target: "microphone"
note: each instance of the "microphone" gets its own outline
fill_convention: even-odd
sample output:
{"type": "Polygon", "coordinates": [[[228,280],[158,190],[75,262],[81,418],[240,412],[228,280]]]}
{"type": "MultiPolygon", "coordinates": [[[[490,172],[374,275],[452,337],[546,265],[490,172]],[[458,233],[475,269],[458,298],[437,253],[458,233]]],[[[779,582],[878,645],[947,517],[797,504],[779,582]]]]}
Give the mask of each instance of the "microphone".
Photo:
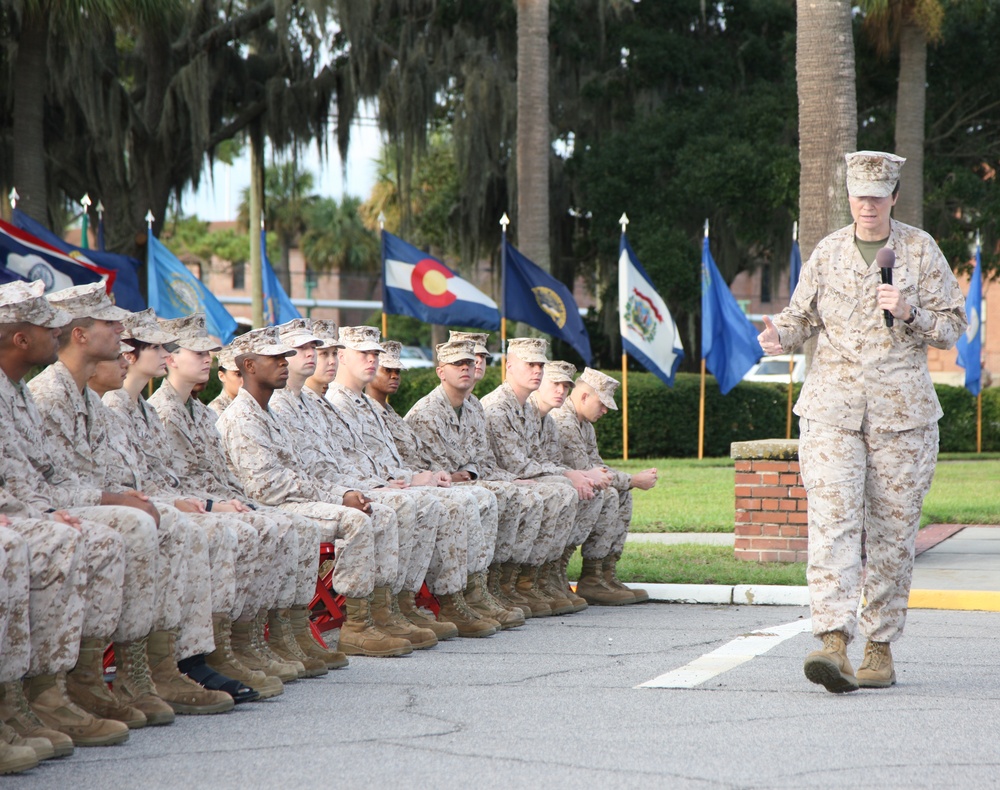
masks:
{"type": "MultiPolygon", "coordinates": [[[[895,252],[890,248],[884,247],[879,249],[876,255],[876,260],[881,272],[881,282],[884,284],[892,285],[893,281],[892,272],[896,258],[895,252]]],[[[886,327],[892,327],[894,323],[894,317],[889,310],[884,310],[884,319],[886,327]]]]}

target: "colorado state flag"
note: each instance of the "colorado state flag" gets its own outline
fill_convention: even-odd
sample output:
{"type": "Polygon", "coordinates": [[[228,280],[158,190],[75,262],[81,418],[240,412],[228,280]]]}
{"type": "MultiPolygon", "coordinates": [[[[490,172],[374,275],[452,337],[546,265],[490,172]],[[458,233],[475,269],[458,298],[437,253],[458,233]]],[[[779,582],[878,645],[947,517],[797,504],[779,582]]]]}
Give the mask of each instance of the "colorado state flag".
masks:
{"type": "Polygon", "coordinates": [[[500,317],[496,303],[437,259],[383,230],[382,235],[383,274],[383,311],[387,314],[409,315],[427,323],[451,326],[461,326],[495,330],[500,327],[500,317]]]}

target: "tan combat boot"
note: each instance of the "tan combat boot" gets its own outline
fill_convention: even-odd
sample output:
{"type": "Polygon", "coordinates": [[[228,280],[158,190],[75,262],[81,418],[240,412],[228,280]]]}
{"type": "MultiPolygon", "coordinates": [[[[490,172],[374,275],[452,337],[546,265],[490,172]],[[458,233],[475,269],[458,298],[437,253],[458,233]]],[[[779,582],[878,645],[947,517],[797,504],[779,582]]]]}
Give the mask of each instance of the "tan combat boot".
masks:
{"type": "Polygon", "coordinates": [[[27,738],[20,735],[11,727],[5,723],[0,722],[0,750],[5,745],[30,748],[34,753],[35,757],[38,762],[54,758],[55,754],[52,743],[48,739],[41,737],[33,737],[27,738]]]}
{"type": "MultiPolygon", "coordinates": [[[[288,660],[279,656],[272,650],[266,637],[266,629],[268,625],[269,610],[261,608],[253,622],[253,629],[252,636],[254,648],[263,661],[268,662],[278,670],[278,675],[283,682],[290,682],[306,676],[305,666],[297,660],[288,660]],[[294,672],[294,677],[289,676],[294,672]]],[[[269,674],[273,674],[269,671],[265,670],[269,674]]]]}
{"type": "Polygon", "coordinates": [[[530,609],[534,617],[547,617],[553,615],[549,600],[537,590],[537,575],[541,567],[537,566],[523,565],[519,567],[515,588],[518,594],[523,598],[530,609]]]}
{"type": "Polygon", "coordinates": [[[467,587],[462,595],[470,608],[489,621],[495,622],[501,630],[516,628],[524,625],[525,620],[519,608],[508,609],[502,606],[490,593],[487,583],[485,571],[468,575],[467,587]]]}
{"type": "Polygon", "coordinates": [[[149,726],[170,725],[175,719],[174,709],[158,696],[153,683],[147,655],[147,637],[135,641],[115,643],[116,675],[113,685],[115,695],[119,701],[138,709],[143,713],[149,726]]]}
{"type": "Polygon", "coordinates": [[[233,697],[225,692],[206,689],[179,671],[175,655],[176,634],[169,631],[152,631],[147,640],[147,654],[156,694],[171,706],[175,712],[180,714],[195,715],[223,713],[232,710],[235,704],[233,697]]]}
{"type": "Polygon", "coordinates": [[[582,569],[576,592],[591,605],[610,606],[615,606],[634,603],[635,599],[631,592],[613,588],[605,581],[603,573],[603,558],[589,559],[583,558],[582,569]]]}
{"type": "Polygon", "coordinates": [[[242,683],[258,692],[260,699],[267,699],[281,695],[285,688],[280,680],[259,670],[250,669],[237,658],[232,648],[232,624],[229,616],[218,612],[213,616],[213,626],[215,650],[205,656],[206,664],[219,673],[242,683]]]}
{"type": "Polygon", "coordinates": [[[570,600],[568,592],[561,589],[562,585],[557,579],[557,568],[555,562],[548,562],[540,566],[536,577],[535,586],[538,591],[548,602],[553,615],[571,614],[576,611],[574,603],[570,600]]]}
{"type": "Polygon", "coordinates": [[[568,565],[576,550],[576,546],[568,546],[564,550],[559,560],[555,562],[558,582],[561,590],[565,591],[568,598],[574,606],[574,612],[582,611],[588,607],[587,601],[583,597],[576,594],[570,585],[567,574],[568,565]]]}
{"type": "Polygon", "coordinates": [[[498,628],[492,625],[469,607],[465,600],[462,592],[457,592],[453,594],[439,596],[440,609],[439,616],[446,619],[457,627],[460,637],[467,638],[475,638],[491,636],[497,632],[498,628]]]}
{"type": "Polygon", "coordinates": [[[859,686],[869,688],[886,688],[896,683],[896,675],[889,642],[867,641],[863,659],[856,673],[856,679],[859,686]]]}
{"type": "Polygon", "coordinates": [[[305,606],[296,606],[289,609],[289,614],[293,634],[300,648],[308,656],[321,660],[328,669],[337,669],[346,667],[349,663],[348,658],[344,653],[330,649],[318,643],[309,624],[309,609],[305,606]]]}
{"type": "Polygon", "coordinates": [[[831,631],[822,635],[823,647],[808,654],[805,660],[803,669],[806,676],[811,682],[822,685],[831,693],[844,693],[858,690],[859,684],[846,652],[847,640],[846,635],[839,631],[831,631]]]}
{"type": "Polygon", "coordinates": [[[54,675],[40,675],[26,680],[24,687],[25,695],[33,712],[45,726],[69,736],[75,746],[108,746],[125,742],[129,736],[129,728],[123,722],[97,718],[71,701],[66,690],[66,680],[64,672],[54,675]]]}
{"type": "Polygon", "coordinates": [[[426,649],[437,645],[437,639],[433,630],[416,626],[398,612],[394,611],[396,602],[390,588],[386,586],[381,586],[374,589],[370,607],[371,616],[377,628],[390,636],[405,639],[409,642],[414,649],[426,649]]]}
{"type": "Polygon", "coordinates": [[[416,606],[415,593],[403,590],[397,595],[397,604],[403,616],[409,621],[418,627],[433,630],[439,642],[460,636],[455,624],[442,618],[436,619],[428,612],[416,606]]]}
{"type": "Polygon", "coordinates": [[[0,775],[21,773],[37,766],[40,760],[34,748],[30,745],[9,726],[0,724],[0,775]]]}
{"type": "Polygon", "coordinates": [[[81,640],[81,645],[77,665],[67,674],[66,683],[67,691],[71,700],[79,706],[98,717],[123,722],[130,729],[138,729],[146,726],[147,720],[142,711],[116,698],[111,692],[104,679],[103,668],[103,659],[107,642],[100,638],[86,637],[81,640]]]}
{"type": "Polygon", "coordinates": [[[232,623],[231,634],[231,643],[234,655],[239,662],[251,670],[258,671],[277,679],[284,684],[298,679],[298,673],[295,668],[283,662],[274,662],[260,653],[257,647],[257,616],[252,620],[248,621],[242,619],[232,623]]]}
{"type": "Polygon", "coordinates": [[[535,616],[527,599],[518,592],[516,586],[520,573],[520,565],[513,562],[501,563],[499,581],[501,592],[515,606],[519,607],[526,620],[535,616]]]}
{"type": "Polygon", "coordinates": [[[289,613],[287,609],[274,609],[269,612],[268,621],[268,646],[280,659],[288,661],[297,661],[304,666],[304,677],[309,678],[322,676],[329,673],[325,661],[307,655],[299,645],[295,638],[289,613]]]}
{"type": "Polygon", "coordinates": [[[630,593],[634,598],[636,603],[645,602],[649,600],[649,596],[647,592],[640,588],[631,588],[622,583],[618,578],[616,572],[617,563],[620,558],[620,553],[612,553],[605,557],[602,565],[604,578],[608,585],[615,589],[623,590],[630,593]]]}
{"type": "Polygon", "coordinates": [[[487,588],[494,599],[504,608],[509,610],[516,609],[524,616],[524,611],[519,604],[507,595],[502,586],[502,580],[504,576],[503,565],[500,563],[494,563],[487,569],[487,588]]]}
{"type": "Polygon", "coordinates": [[[345,621],[340,630],[338,648],[347,655],[360,655],[378,657],[389,657],[407,655],[414,649],[408,640],[391,636],[375,626],[373,621],[368,598],[347,598],[345,602],[345,621]]]}
{"type": "Polygon", "coordinates": [[[46,740],[52,745],[53,757],[59,758],[71,755],[74,750],[72,738],[58,731],[46,727],[31,709],[24,694],[22,681],[12,681],[0,685],[0,722],[9,725],[20,737],[36,739],[41,738],[46,740]]]}

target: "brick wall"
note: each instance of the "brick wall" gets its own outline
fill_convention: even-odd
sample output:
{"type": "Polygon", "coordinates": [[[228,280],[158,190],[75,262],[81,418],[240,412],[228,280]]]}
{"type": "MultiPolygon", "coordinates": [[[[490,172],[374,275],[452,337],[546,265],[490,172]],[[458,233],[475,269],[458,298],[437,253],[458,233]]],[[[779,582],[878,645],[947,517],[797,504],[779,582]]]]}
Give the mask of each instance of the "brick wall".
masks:
{"type": "Polygon", "coordinates": [[[807,558],[807,502],[799,471],[797,456],[797,442],[781,440],[733,443],[732,455],[735,460],[735,553],[736,559],[766,562],[804,562],[807,558]]]}

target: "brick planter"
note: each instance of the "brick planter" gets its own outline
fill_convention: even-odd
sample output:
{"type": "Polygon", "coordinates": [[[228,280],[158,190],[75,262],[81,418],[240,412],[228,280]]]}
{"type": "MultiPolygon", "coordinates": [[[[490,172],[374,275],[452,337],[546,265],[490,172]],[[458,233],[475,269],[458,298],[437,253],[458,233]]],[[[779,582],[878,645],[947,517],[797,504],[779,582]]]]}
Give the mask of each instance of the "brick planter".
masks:
{"type": "Polygon", "coordinates": [[[799,472],[797,440],[764,440],[732,443],[731,456],[735,461],[735,555],[736,559],[766,562],[804,562],[807,558],[807,500],[799,472]]]}

